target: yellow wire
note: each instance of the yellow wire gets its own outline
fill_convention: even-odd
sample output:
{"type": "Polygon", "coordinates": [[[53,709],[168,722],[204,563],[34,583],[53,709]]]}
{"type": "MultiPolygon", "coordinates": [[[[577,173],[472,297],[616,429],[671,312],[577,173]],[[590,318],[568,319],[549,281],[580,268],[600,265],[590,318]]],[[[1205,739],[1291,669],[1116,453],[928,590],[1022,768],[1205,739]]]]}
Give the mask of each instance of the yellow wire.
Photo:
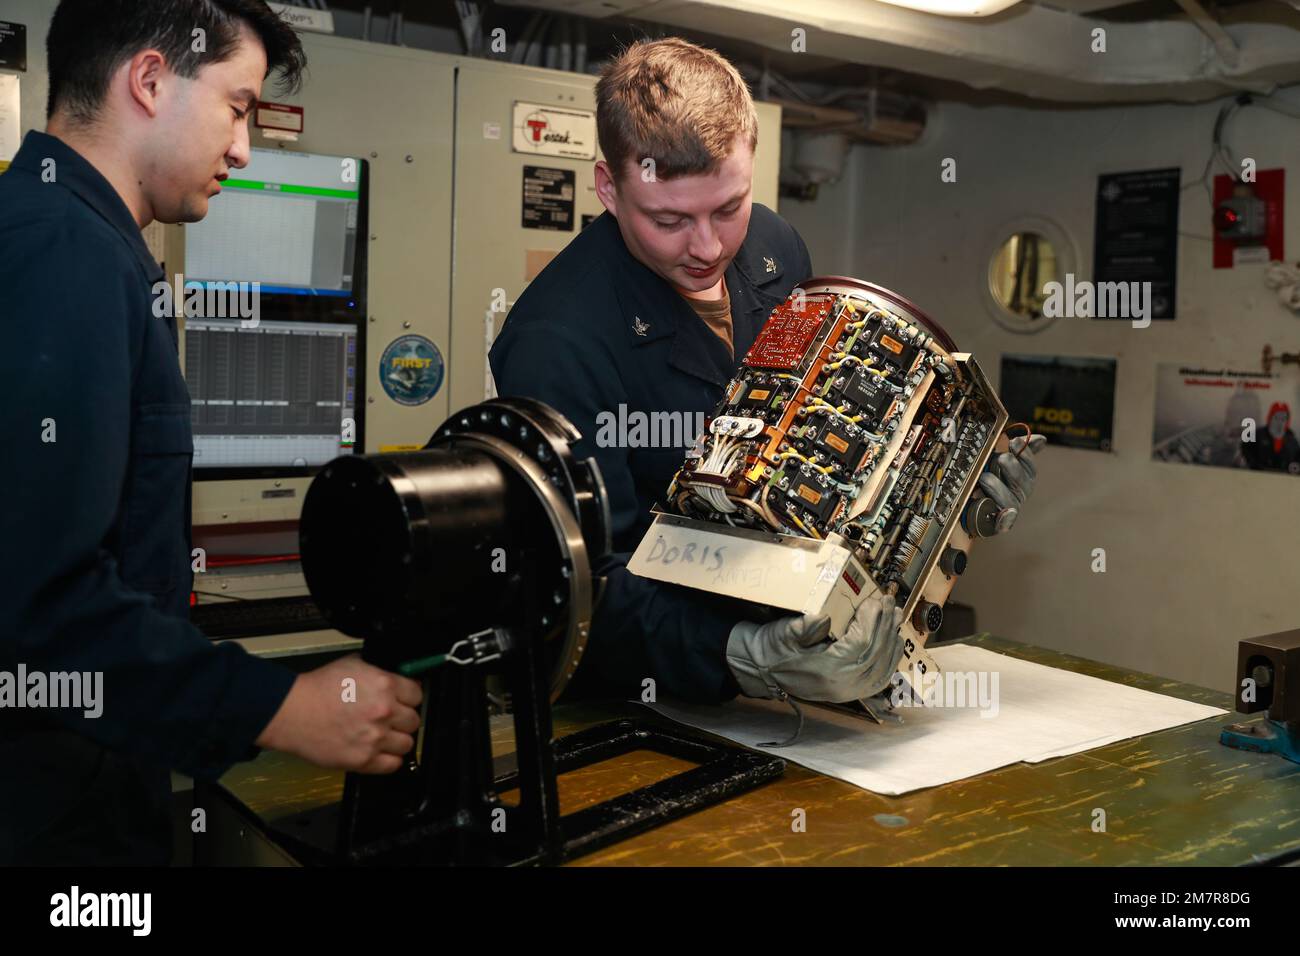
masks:
{"type": "Polygon", "coordinates": [[[838,408],[815,396],[811,402],[807,403],[807,407],[814,409],[824,409],[842,419],[848,422],[855,424],[859,423],[864,416],[860,415],[851,417],[845,414],[842,408],[838,408]]]}
{"type": "Polygon", "coordinates": [[[820,540],[823,537],[814,529],[810,529],[806,526],[791,512],[787,511],[786,514],[806,535],[820,540]]]}
{"type": "Polygon", "coordinates": [[[874,363],[874,358],[865,361],[859,357],[844,353],[835,353],[835,355],[840,357],[838,362],[828,363],[824,368],[828,370],[837,370],[847,362],[851,362],[859,364],[867,371],[880,378],[885,378],[889,375],[887,371],[879,369],[873,367],[874,363]]]}
{"type": "Polygon", "coordinates": [[[859,357],[840,352],[842,353],[833,353],[833,357],[840,359],[832,363],[828,363],[822,368],[832,371],[838,369],[848,362],[855,362],[862,365],[866,364],[859,357]]]}
{"type": "Polygon", "coordinates": [[[788,450],[780,453],[776,457],[778,461],[788,458],[795,458],[803,462],[823,474],[830,475],[833,470],[828,466],[819,465],[814,459],[811,459],[798,452],[792,450],[788,450]]]}

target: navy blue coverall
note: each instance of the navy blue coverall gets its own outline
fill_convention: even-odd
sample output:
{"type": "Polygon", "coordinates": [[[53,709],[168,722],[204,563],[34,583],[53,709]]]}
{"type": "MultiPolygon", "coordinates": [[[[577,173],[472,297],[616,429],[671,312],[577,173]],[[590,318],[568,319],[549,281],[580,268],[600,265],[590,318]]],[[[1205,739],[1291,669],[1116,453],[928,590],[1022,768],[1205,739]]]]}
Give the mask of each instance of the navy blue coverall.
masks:
{"type": "MultiPolygon", "coordinates": [[[[596,457],[606,483],[612,514],[614,554],[596,571],[607,576],[605,593],[593,621],[591,640],[573,683],[575,694],[639,695],[645,678],[655,679],[657,694],[698,702],[724,702],[740,693],[725,660],[726,643],[734,623],[755,616],[754,606],[640,578],[627,571],[625,564],[651,522],[651,504],[662,502],[672,476],[683,461],[685,447],[627,447],[626,441],[599,447],[598,423],[613,417],[681,413],[694,423],[697,413],[711,413],[723,396],[730,377],[771,312],[812,269],[807,249],[799,234],[773,211],[755,202],[745,241],[724,274],[732,308],[734,356],[671,285],[629,254],[615,219],[608,211],[593,221],[534,279],[511,310],[489,356],[499,395],[535,397],[562,412],[584,436],[575,448],[579,457],[596,457]]],[[[687,446],[696,438],[692,430],[684,436],[687,446]]]]}
{"type": "Polygon", "coordinates": [[[178,364],[175,320],[154,315],[152,288],[163,276],[129,210],[110,183],[84,158],[55,137],[32,131],[0,183],[0,431],[6,444],[0,486],[0,672],[102,673],[102,715],[95,719],[71,709],[0,709],[0,862],[166,863],[170,853],[170,767],[202,779],[214,779],[234,763],[257,755],[253,742],[278,710],[295,677],[288,669],[253,657],[234,644],[215,645],[188,621],[192,436],[189,394],[178,364]]]}

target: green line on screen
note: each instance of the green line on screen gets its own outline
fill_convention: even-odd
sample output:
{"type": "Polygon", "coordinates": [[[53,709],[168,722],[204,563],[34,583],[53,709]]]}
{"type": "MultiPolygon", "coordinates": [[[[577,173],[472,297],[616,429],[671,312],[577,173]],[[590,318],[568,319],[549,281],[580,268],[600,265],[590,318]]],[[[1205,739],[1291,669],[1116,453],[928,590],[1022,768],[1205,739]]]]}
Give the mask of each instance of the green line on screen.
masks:
{"type": "Polygon", "coordinates": [[[359,190],[351,191],[316,187],[269,183],[259,181],[230,179],[223,182],[223,187],[229,188],[322,196],[337,198],[354,199],[359,199],[359,190]]]}

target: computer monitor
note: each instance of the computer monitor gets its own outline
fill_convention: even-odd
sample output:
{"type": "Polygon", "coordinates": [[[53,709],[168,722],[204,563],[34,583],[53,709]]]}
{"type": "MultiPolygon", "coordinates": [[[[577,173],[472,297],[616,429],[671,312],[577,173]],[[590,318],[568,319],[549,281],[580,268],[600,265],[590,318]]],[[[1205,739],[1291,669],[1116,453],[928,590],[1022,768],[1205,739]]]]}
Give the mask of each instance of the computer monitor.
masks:
{"type": "Polygon", "coordinates": [[[248,167],[232,173],[203,221],[186,226],[185,290],[227,290],[239,282],[244,295],[257,294],[256,319],[210,308],[187,314],[185,333],[185,374],[191,395],[195,477],[200,480],[308,476],[337,456],[364,448],[364,398],[368,163],[357,158],[254,149],[248,167]]]}

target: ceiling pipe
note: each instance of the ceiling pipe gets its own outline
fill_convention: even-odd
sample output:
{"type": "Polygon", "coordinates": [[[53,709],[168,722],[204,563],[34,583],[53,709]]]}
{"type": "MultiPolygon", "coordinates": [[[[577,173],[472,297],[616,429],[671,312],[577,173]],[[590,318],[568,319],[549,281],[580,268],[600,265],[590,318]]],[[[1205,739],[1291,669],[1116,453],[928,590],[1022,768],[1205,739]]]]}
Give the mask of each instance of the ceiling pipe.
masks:
{"type": "Polygon", "coordinates": [[[734,38],[790,57],[793,30],[802,29],[808,55],[823,61],[856,63],[959,82],[976,89],[996,89],[1047,101],[1089,103],[1178,101],[1203,103],[1240,90],[1266,96],[1280,86],[1300,82],[1300,29],[1277,23],[1237,22],[1225,27],[1207,17],[1201,25],[1183,17],[1139,22],[1106,21],[1034,3],[1021,3],[994,16],[975,20],[935,15],[866,0],[678,0],[608,0],[600,4],[577,0],[509,0],[511,5],[569,14],[580,12],[596,19],[613,16],[645,21],[669,32],[681,30],[734,38]],[[1224,52],[1230,43],[1237,52],[1206,59],[1205,29],[1214,29],[1224,52]],[[1105,52],[1093,52],[1096,36],[1105,37],[1105,52]]]}
{"type": "Polygon", "coordinates": [[[1213,18],[1197,0],[1175,0],[1191,20],[1213,43],[1223,63],[1231,69],[1239,65],[1241,57],[1240,49],[1218,21],[1213,18]]]}

